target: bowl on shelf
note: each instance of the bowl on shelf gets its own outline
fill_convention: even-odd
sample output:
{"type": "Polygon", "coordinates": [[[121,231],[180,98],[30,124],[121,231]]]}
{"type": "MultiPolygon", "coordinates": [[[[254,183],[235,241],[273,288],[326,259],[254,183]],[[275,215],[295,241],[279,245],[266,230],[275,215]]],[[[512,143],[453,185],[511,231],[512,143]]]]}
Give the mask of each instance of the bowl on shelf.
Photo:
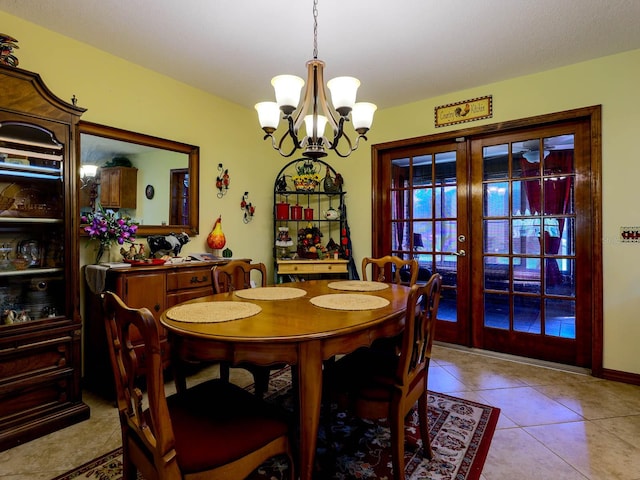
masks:
{"type": "Polygon", "coordinates": [[[12,260],[11,261],[11,262],[16,270],[24,270],[29,267],[31,262],[25,258],[21,257],[19,257],[12,260]]]}

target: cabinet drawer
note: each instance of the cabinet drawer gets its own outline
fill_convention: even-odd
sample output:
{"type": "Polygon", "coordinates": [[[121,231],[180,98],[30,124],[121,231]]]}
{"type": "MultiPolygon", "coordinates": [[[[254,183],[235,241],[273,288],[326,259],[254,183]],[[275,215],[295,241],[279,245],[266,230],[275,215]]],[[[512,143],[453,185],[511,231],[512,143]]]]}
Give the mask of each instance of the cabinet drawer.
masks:
{"type": "Polygon", "coordinates": [[[189,269],[179,270],[167,273],[167,291],[169,292],[194,288],[200,288],[207,287],[212,288],[210,269],[200,268],[198,269],[189,269]]]}
{"type": "Polygon", "coordinates": [[[46,372],[31,376],[31,378],[23,378],[5,385],[0,394],[0,418],[1,430],[6,430],[12,427],[19,427],[22,423],[38,417],[68,403],[73,397],[74,370],[66,368],[53,372],[46,372]]]}
{"type": "Polygon", "coordinates": [[[3,342],[0,346],[0,386],[4,379],[17,379],[37,373],[67,367],[72,364],[72,357],[74,339],[70,335],[45,339],[37,338],[17,343],[3,342]]]}
{"type": "Polygon", "coordinates": [[[79,338],[75,338],[71,335],[60,334],[51,338],[44,338],[42,333],[34,334],[31,338],[17,339],[12,342],[7,339],[0,344],[0,423],[3,429],[14,422],[18,424],[29,415],[36,415],[45,410],[68,401],[73,397],[72,391],[75,372],[73,364],[73,353],[78,347],[79,338]]]}
{"type": "Polygon", "coordinates": [[[347,273],[347,260],[341,261],[321,261],[315,262],[311,261],[289,262],[278,262],[278,274],[298,274],[302,275],[307,274],[338,274],[347,273]]]}

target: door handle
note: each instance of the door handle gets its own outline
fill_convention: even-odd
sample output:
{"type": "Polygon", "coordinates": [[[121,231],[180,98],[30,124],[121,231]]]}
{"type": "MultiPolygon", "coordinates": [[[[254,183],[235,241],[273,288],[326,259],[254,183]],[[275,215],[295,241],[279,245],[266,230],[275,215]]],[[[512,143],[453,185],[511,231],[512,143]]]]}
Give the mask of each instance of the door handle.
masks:
{"type": "Polygon", "coordinates": [[[453,252],[453,254],[460,257],[465,257],[466,255],[466,251],[462,249],[457,252],[453,252]]]}

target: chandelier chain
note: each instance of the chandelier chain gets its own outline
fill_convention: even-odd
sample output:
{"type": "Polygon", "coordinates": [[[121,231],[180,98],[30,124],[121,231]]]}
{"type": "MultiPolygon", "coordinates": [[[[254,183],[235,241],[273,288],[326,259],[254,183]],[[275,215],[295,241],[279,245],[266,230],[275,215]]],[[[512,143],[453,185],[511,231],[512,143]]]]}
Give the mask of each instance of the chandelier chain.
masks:
{"type": "Polygon", "coordinates": [[[317,19],[318,15],[317,6],[318,0],[314,0],[313,8],[314,26],[314,41],[313,58],[316,59],[318,58],[317,35],[318,27],[318,25],[317,19]]]}

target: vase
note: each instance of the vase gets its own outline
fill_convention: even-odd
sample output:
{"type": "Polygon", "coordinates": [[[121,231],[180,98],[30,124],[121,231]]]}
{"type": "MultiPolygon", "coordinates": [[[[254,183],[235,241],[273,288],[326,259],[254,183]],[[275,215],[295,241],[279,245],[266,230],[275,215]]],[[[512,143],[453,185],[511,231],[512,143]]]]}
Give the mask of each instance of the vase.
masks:
{"type": "Polygon", "coordinates": [[[106,246],[102,243],[99,243],[97,248],[95,260],[94,264],[99,264],[106,250],[106,246]]]}

